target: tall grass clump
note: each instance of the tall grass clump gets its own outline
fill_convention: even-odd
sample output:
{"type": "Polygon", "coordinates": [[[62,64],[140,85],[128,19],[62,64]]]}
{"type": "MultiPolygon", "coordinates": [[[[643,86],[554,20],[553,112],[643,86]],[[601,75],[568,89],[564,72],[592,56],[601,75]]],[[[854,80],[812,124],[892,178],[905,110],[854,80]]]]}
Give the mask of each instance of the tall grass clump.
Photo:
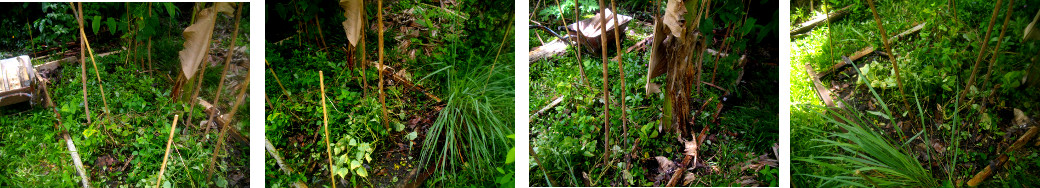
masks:
{"type": "MultiPolygon", "coordinates": [[[[847,131],[848,132],[829,132],[827,138],[812,140],[824,143],[816,147],[825,148],[838,148],[844,151],[831,153],[827,156],[820,156],[797,159],[823,167],[833,171],[847,173],[830,176],[806,175],[822,179],[820,186],[889,187],[939,187],[938,180],[934,178],[928,170],[924,169],[923,165],[903,147],[895,145],[878,132],[877,126],[873,126],[864,113],[854,110],[844,110],[844,115],[837,110],[828,109],[825,113],[830,114],[820,114],[827,122],[847,131]]],[[[885,103],[869,83],[865,84],[884,111],[870,113],[880,118],[892,120],[892,114],[885,103]]],[[[901,145],[909,142],[912,138],[901,145]]]]}
{"type": "Polygon", "coordinates": [[[427,133],[420,156],[424,167],[437,169],[433,177],[451,182],[461,178],[484,179],[492,178],[496,164],[501,163],[501,157],[512,147],[507,136],[513,133],[512,129],[514,92],[512,62],[488,63],[490,59],[484,59],[470,53],[467,61],[456,61],[449,63],[439,63],[434,65],[444,67],[434,73],[443,73],[444,82],[445,107],[441,110],[437,119],[427,133]]]}

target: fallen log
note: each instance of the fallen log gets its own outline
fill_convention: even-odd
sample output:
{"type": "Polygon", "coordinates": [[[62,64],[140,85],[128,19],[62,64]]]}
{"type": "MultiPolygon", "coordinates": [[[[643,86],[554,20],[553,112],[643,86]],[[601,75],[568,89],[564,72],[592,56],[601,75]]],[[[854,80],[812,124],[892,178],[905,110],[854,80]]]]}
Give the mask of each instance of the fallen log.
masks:
{"type": "Polygon", "coordinates": [[[847,15],[851,12],[848,9],[853,5],[850,5],[843,8],[834,11],[830,13],[825,16],[816,17],[806,22],[799,24],[790,31],[791,36],[809,31],[817,26],[830,20],[837,19],[846,15],[847,15]]]}
{"type": "Polygon", "coordinates": [[[538,47],[536,47],[529,52],[529,63],[533,63],[539,60],[546,59],[556,56],[565,54],[568,47],[568,43],[563,40],[556,39],[550,42],[538,47]]]}
{"type": "MultiPolygon", "coordinates": [[[[822,71],[818,74],[820,78],[825,77],[838,72],[846,66],[851,65],[850,61],[855,61],[867,55],[875,52],[875,48],[872,46],[867,46],[853,53],[849,58],[848,64],[846,61],[840,61],[832,66],[830,69],[822,71]]],[[[925,27],[927,23],[921,23],[891,38],[889,38],[887,42],[891,44],[912,34],[916,33],[920,31],[925,27]]],[[[891,57],[891,54],[883,54],[891,57]]]]}
{"type": "MultiPolygon", "coordinates": [[[[281,170],[286,174],[291,174],[293,173],[293,169],[287,165],[284,161],[281,156],[271,142],[265,138],[265,146],[266,150],[271,157],[275,159],[281,170]]],[[[297,188],[307,188],[307,185],[301,182],[297,181],[292,184],[297,188]]]]}
{"type": "Polygon", "coordinates": [[[822,83],[814,70],[811,65],[807,63],[804,66],[812,81],[815,89],[820,99],[824,102],[827,107],[835,107],[831,94],[830,90],[825,87],[822,83]]]}
{"type": "Polygon", "coordinates": [[[535,112],[531,114],[529,118],[529,122],[534,120],[539,114],[543,113],[548,110],[551,109],[559,104],[564,100],[565,96],[557,96],[552,102],[546,106],[535,112]]]}
{"type": "Polygon", "coordinates": [[[1031,125],[1031,128],[1011,145],[1011,146],[1001,153],[999,157],[993,161],[981,171],[976,174],[972,179],[968,181],[968,185],[973,187],[979,185],[985,180],[993,175],[997,170],[1008,162],[1009,154],[1021,148],[1034,138],[1040,131],[1040,127],[1036,126],[1020,109],[1014,109],[1015,119],[1015,123],[1020,125],[1025,124],[1031,125]]]}
{"type": "Polygon", "coordinates": [[[82,187],[87,188],[91,187],[87,174],[73,141],[70,137],[67,131],[62,130],[61,129],[62,125],[61,119],[61,115],[58,111],[56,106],[53,102],[47,89],[48,80],[36,73],[36,77],[42,85],[42,90],[44,94],[44,99],[47,107],[51,109],[55,115],[56,121],[55,130],[61,130],[62,133],[61,132],[62,136],[66,143],[76,169],[81,178],[82,187]]]}

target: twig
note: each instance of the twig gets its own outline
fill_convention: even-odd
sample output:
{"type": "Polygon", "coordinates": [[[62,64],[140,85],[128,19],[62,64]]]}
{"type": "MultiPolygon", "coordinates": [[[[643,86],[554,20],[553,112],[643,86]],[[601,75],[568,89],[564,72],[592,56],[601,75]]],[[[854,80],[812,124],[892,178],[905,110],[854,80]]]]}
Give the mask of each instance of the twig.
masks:
{"type": "MultiPolygon", "coordinates": [[[[1040,131],[1040,127],[1034,125],[1023,135],[1010,146],[1006,151],[1001,153],[999,157],[995,161],[991,161],[990,165],[986,166],[983,170],[976,174],[972,179],[968,181],[968,185],[973,187],[978,185],[991,176],[1002,166],[1007,162],[1009,158],[1009,154],[1019,149],[1025,145],[1035,137],[1040,131]]],[[[1014,114],[1017,116],[1022,115],[1021,110],[1015,109],[1016,113],[1014,114]]],[[[1029,124],[1033,124],[1034,123],[1028,120],[1029,124]]]]}
{"type": "MultiPolygon", "coordinates": [[[[207,169],[208,169],[207,179],[209,179],[212,174],[212,170],[214,167],[217,156],[218,157],[225,139],[225,136],[228,129],[233,126],[228,119],[229,122],[222,127],[220,132],[218,136],[218,141],[217,145],[214,149],[213,154],[207,169]]],[[[238,94],[237,99],[228,115],[226,115],[229,120],[234,117],[238,110],[238,108],[243,102],[245,98],[245,94],[248,89],[249,81],[249,74],[247,70],[246,78],[241,86],[238,94]]],[[[220,117],[215,118],[223,120],[226,118],[220,117]]]]}
{"type": "Polygon", "coordinates": [[[173,123],[171,126],[169,137],[166,147],[166,149],[161,167],[157,178],[156,187],[160,187],[162,181],[161,180],[163,175],[165,171],[166,164],[168,159],[173,137],[176,130],[176,126],[178,121],[179,115],[175,115],[173,123]]]}

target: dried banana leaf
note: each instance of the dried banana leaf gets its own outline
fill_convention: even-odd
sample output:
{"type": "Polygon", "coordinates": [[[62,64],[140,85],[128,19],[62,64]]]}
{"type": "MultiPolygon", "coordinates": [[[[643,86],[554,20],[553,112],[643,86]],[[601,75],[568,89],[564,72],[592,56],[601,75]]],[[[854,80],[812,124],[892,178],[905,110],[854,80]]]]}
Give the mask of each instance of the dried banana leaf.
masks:
{"type": "Polygon", "coordinates": [[[183,35],[185,39],[184,48],[179,54],[183,73],[186,78],[191,79],[197,70],[199,65],[208,54],[216,19],[217,14],[224,13],[229,16],[234,12],[231,3],[225,2],[219,2],[210,7],[205,9],[200,12],[198,19],[195,23],[184,30],[183,35]]]}

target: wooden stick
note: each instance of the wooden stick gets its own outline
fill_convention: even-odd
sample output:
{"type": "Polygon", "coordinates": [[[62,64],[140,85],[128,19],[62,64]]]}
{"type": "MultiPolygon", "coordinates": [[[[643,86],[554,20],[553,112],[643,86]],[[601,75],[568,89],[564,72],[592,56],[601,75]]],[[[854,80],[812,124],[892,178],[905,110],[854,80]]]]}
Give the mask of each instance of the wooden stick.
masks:
{"type": "MultiPolygon", "coordinates": [[[[91,119],[87,94],[86,74],[85,57],[85,44],[81,37],[80,44],[80,58],[79,58],[81,66],[81,76],[83,96],[83,100],[87,124],[91,124],[91,119]]],[[[83,28],[82,7],[82,3],[80,2],[78,8],[74,3],[70,2],[74,10],[77,10],[75,14],[79,25],[80,29],[81,36],[85,36],[82,29],[83,28]]]]}
{"type": "Polygon", "coordinates": [[[381,73],[385,73],[389,75],[390,78],[405,86],[419,91],[437,102],[441,102],[443,100],[438,97],[426,91],[424,87],[410,81],[406,78],[400,76],[394,73],[392,67],[376,65],[376,69],[381,73]]]}
{"type": "MultiPolygon", "coordinates": [[[[237,7],[235,18],[235,26],[233,32],[232,40],[228,48],[228,54],[225,60],[225,64],[224,71],[220,79],[221,84],[217,86],[222,88],[222,83],[228,66],[234,54],[234,49],[237,38],[239,26],[239,22],[241,15],[242,4],[237,7]]],[[[198,81],[190,100],[191,105],[188,109],[193,110],[197,100],[202,85],[204,73],[206,69],[208,63],[203,62],[201,70],[200,69],[197,77],[198,81]]],[[[194,113],[189,113],[189,117],[185,120],[191,123],[192,117],[194,113]]],[[[220,90],[218,87],[218,95],[220,90]]],[[[214,102],[220,102],[215,100],[214,102]]]]}
{"type": "MultiPolygon", "coordinates": [[[[1007,30],[1007,26],[1009,25],[1010,18],[1014,11],[1014,4],[1015,0],[1010,0],[1008,6],[1008,10],[1005,14],[1005,19],[1003,23],[1001,31],[998,38],[989,62],[989,66],[987,72],[983,78],[983,80],[989,80],[990,76],[992,73],[994,68],[994,64],[999,54],[1002,40],[1004,39],[1007,30]]],[[[990,95],[991,95],[996,92],[991,92],[990,95]]]]}
{"type": "Polygon", "coordinates": [[[533,150],[533,145],[529,145],[529,151],[533,158],[534,158],[535,162],[543,172],[543,176],[548,180],[550,185],[548,186],[560,186],[562,185],[558,184],[554,181],[548,177],[547,172],[544,167],[544,163],[540,162],[538,154],[533,150]]]}
{"type": "Polygon", "coordinates": [[[1009,157],[1008,155],[1013,152],[1021,148],[1035,137],[1040,132],[1040,128],[1034,125],[1022,136],[1015,142],[1004,152],[994,161],[991,162],[991,165],[986,166],[983,170],[976,174],[972,179],[968,181],[968,185],[973,187],[978,185],[991,176],[1002,166],[1006,163],[1009,157]]]}
{"type": "Polygon", "coordinates": [[[582,34],[582,29],[579,25],[580,20],[578,19],[580,14],[580,3],[576,0],[575,0],[574,13],[576,26],[575,28],[578,34],[576,39],[580,42],[575,42],[577,45],[575,52],[577,56],[577,64],[579,68],[579,72],[581,76],[581,80],[585,85],[591,86],[591,82],[588,79],[585,72],[583,67],[583,63],[581,53],[583,49],[581,46],[582,41],[586,40],[582,34]]]}
{"type": "Polygon", "coordinates": [[[238,108],[244,101],[246,95],[245,94],[248,89],[249,81],[249,74],[247,70],[246,78],[241,86],[238,94],[237,99],[232,108],[229,114],[224,117],[215,117],[228,122],[222,127],[220,132],[218,136],[218,141],[207,169],[208,169],[207,178],[208,180],[212,174],[212,170],[214,167],[217,156],[218,157],[224,142],[226,133],[232,125],[230,119],[234,117],[238,110],[238,108]]]}
{"type": "Polygon", "coordinates": [[[980,40],[981,46],[979,53],[975,61],[975,63],[972,69],[972,72],[969,78],[968,83],[959,95],[957,102],[958,105],[963,100],[972,86],[974,86],[975,78],[978,71],[978,68],[981,63],[984,54],[988,46],[988,42],[992,33],[991,34],[993,25],[996,20],[998,13],[1002,4],[1002,0],[997,0],[986,31],[985,37],[980,40]]]}
{"type": "Polygon", "coordinates": [[[161,167],[157,178],[156,187],[160,187],[162,181],[161,180],[163,175],[165,171],[166,164],[168,160],[169,155],[173,137],[176,130],[176,126],[178,121],[179,115],[175,115],[173,123],[171,126],[169,137],[166,147],[166,149],[161,167]]]}
{"type": "MultiPolygon", "coordinates": [[[[148,37],[147,50],[147,54],[148,66],[150,70],[153,69],[152,64],[153,64],[152,61],[152,43],[151,36],[148,37]]],[[[152,2],[148,2],[148,12],[149,16],[152,16],[152,2]]],[[[190,122],[190,114],[192,113],[189,113],[189,124],[190,122]]]]}
{"type": "Polygon", "coordinates": [[[102,96],[105,114],[106,118],[109,113],[110,113],[109,108],[107,104],[107,101],[104,88],[101,80],[92,49],[90,46],[89,41],[86,37],[84,33],[80,27],[81,31],[81,36],[82,38],[90,58],[93,65],[98,82],[98,85],[101,91],[101,96],[102,96]]]}
{"type": "Polygon", "coordinates": [[[795,35],[806,32],[811,30],[817,26],[828,21],[842,17],[851,13],[847,10],[853,5],[850,5],[843,8],[834,11],[824,16],[815,18],[797,25],[794,29],[790,31],[790,35],[795,35]]]}
{"type": "MultiPolygon", "coordinates": [[[[273,70],[273,68],[268,68],[274,77],[279,86],[282,90],[283,95],[284,95],[287,97],[291,96],[286,90],[280,81],[280,80],[277,75],[273,70]]],[[[265,63],[268,67],[272,67],[271,66],[267,61],[265,58],[265,63]]],[[[219,99],[220,94],[218,93],[217,99],[219,99]]],[[[226,70],[226,65],[225,68],[226,70]]],[[[222,80],[221,83],[223,82],[222,80]]],[[[219,87],[218,90],[219,92],[219,87]]]]}
{"type": "Polygon", "coordinates": [[[319,70],[320,84],[321,88],[322,106],[323,114],[324,118],[323,123],[324,124],[325,140],[327,148],[328,157],[329,165],[330,180],[332,183],[332,187],[335,188],[335,179],[334,174],[336,174],[332,171],[333,165],[331,151],[331,147],[329,139],[328,122],[328,116],[326,104],[325,88],[324,85],[323,72],[319,70]]]}
{"type": "Polygon", "coordinates": [[[909,109],[909,106],[907,102],[905,97],[906,95],[904,91],[899,70],[899,65],[898,67],[897,59],[892,52],[890,42],[887,38],[886,32],[882,24],[882,20],[878,14],[874,5],[873,0],[868,0],[868,3],[871,9],[874,16],[876,22],[880,31],[881,36],[885,46],[886,53],[893,55],[890,59],[893,66],[894,74],[895,79],[896,77],[897,84],[899,88],[900,96],[903,99],[904,109],[909,109]]]}
{"type": "MultiPolygon", "coordinates": [[[[378,29],[378,63],[379,67],[383,67],[383,62],[384,56],[383,52],[384,40],[384,29],[382,12],[383,12],[382,0],[378,0],[377,5],[377,9],[378,29]]],[[[388,118],[388,113],[386,108],[384,86],[383,75],[381,70],[379,73],[379,101],[381,105],[382,113],[381,117],[384,128],[387,132],[391,132],[390,131],[387,118],[388,118]]]]}
{"type": "MultiPolygon", "coordinates": [[[[218,83],[216,95],[214,98],[214,104],[219,103],[222,95],[222,91],[225,77],[228,71],[228,67],[230,66],[230,60],[233,56],[234,52],[234,45],[237,41],[237,37],[238,33],[240,18],[241,8],[245,4],[240,4],[237,11],[235,21],[235,27],[231,45],[230,49],[228,56],[225,60],[224,66],[218,83]]],[[[278,81],[280,88],[282,83],[278,80],[276,74],[275,77],[278,81]]],[[[273,75],[273,69],[270,69],[273,75]]],[[[267,63],[266,58],[264,63],[267,63]]],[[[282,87],[284,93],[284,87],[282,87]]]]}
{"type": "Polygon", "coordinates": [[[604,140],[604,150],[604,163],[609,162],[610,150],[610,122],[609,109],[610,111],[609,93],[608,70],[607,65],[608,60],[607,56],[606,37],[603,36],[606,34],[606,23],[605,4],[604,0],[599,0],[600,28],[602,34],[600,38],[601,57],[602,69],[603,70],[602,75],[603,79],[602,92],[604,104],[603,115],[604,113],[604,134],[603,132],[604,140]]]}

